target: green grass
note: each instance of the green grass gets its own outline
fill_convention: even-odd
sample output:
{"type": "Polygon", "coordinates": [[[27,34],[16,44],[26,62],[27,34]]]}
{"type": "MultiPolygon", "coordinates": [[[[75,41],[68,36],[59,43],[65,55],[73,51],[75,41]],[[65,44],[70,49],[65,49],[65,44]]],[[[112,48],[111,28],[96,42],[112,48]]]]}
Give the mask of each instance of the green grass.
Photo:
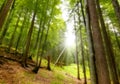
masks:
{"type": "MultiPolygon", "coordinates": [[[[75,77],[77,77],[77,65],[76,64],[72,64],[68,66],[64,66],[64,71],[70,74],[75,77]]],[[[82,66],[80,66],[79,70],[80,68],[80,77],[83,78],[84,78],[84,76],[82,66]]],[[[86,72],[87,78],[90,78],[89,68],[87,66],[86,68],[86,72]]]]}

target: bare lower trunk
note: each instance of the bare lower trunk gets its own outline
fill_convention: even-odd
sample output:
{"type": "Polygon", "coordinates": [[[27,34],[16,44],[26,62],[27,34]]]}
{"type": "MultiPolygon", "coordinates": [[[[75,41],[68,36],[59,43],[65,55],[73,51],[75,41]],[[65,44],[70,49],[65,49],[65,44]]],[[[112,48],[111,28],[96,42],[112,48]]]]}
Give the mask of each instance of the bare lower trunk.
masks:
{"type": "Polygon", "coordinates": [[[47,69],[50,70],[51,70],[50,64],[51,58],[50,60],[50,56],[47,56],[48,63],[47,64],[47,69]]]}
{"type": "Polygon", "coordinates": [[[92,33],[94,45],[95,53],[95,61],[97,70],[98,80],[98,84],[110,84],[110,80],[109,76],[108,67],[105,54],[104,48],[102,40],[101,31],[100,33],[100,28],[99,24],[98,19],[96,8],[95,0],[88,0],[88,4],[90,13],[90,17],[92,29],[92,33]]]}
{"type": "Polygon", "coordinates": [[[113,84],[119,84],[119,82],[117,74],[116,65],[115,61],[114,54],[112,47],[111,41],[107,33],[104,21],[102,14],[102,12],[100,8],[99,0],[96,0],[98,10],[99,20],[100,18],[101,27],[103,34],[103,36],[105,44],[107,54],[108,58],[108,62],[110,69],[111,77],[112,75],[113,84]]]}

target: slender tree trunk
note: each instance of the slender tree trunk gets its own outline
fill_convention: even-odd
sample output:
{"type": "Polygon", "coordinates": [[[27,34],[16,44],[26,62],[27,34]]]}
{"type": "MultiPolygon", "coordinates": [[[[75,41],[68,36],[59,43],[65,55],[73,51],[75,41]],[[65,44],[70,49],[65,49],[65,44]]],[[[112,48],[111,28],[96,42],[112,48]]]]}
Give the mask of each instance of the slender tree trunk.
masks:
{"type": "Polygon", "coordinates": [[[39,29],[37,35],[36,41],[34,47],[35,50],[38,44],[41,31],[41,29],[42,19],[40,19],[39,29]]]}
{"type": "Polygon", "coordinates": [[[25,67],[27,66],[27,62],[29,50],[30,48],[31,38],[34,26],[35,16],[36,16],[36,12],[35,10],[32,18],[32,19],[30,28],[28,34],[27,38],[25,52],[24,50],[23,61],[22,59],[23,63],[22,66],[25,67]]]}
{"type": "MultiPolygon", "coordinates": [[[[42,60],[43,57],[42,56],[44,53],[44,48],[45,50],[47,40],[50,27],[51,18],[48,22],[48,26],[47,31],[45,36],[44,43],[42,47],[42,51],[40,57],[41,55],[39,63],[38,67],[39,66],[40,68],[42,60]]],[[[52,10],[52,12],[53,12],[53,11],[52,10]]],[[[51,14],[52,16],[52,13],[51,14]]]]}
{"type": "Polygon", "coordinates": [[[24,27],[26,20],[28,14],[25,14],[28,12],[26,11],[24,15],[24,19],[22,23],[22,25],[20,29],[20,31],[16,44],[16,52],[17,50],[19,46],[19,45],[22,35],[24,28],[24,27]]]}
{"type": "Polygon", "coordinates": [[[109,76],[108,67],[105,54],[104,48],[102,40],[101,31],[100,33],[100,28],[98,20],[96,7],[95,0],[88,0],[88,5],[90,13],[90,17],[92,29],[92,33],[94,45],[95,53],[95,61],[97,70],[98,80],[98,84],[110,84],[110,80],[109,76]]]}
{"type": "Polygon", "coordinates": [[[84,49],[83,42],[82,38],[83,40],[82,36],[82,32],[80,27],[80,39],[81,51],[82,60],[83,66],[84,79],[84,84],[87,84],[86,71],[85,62],[84,49]]]}
{"type": "MultiPolygon", "coordinates": [[[[76,55],[75,53],[76,58],[77,68],[77,77],[80,81],[80,76],[79,63],[78,52],[78,48],[77,44],[78,46],[77,39],[77,29],[76,31],[75,29],[76,39],[76,55]]],[[[76,27],[74,28],[76,29],[76,27]]]]}
{"type": "Polygon", "coordinates": [[[1,30],[6,18],[11,6],[12,6],[12,4],[14,0],[7,0],[6,5],[5,3],[2,9],[1,8],[0,17],[0,30],[1,30]]]}
{"type": "Polygon", "coordinates": [[[118,21],[120,25],[120,6],[118,0],[112,0],[113,7],[118,20],[118,21]]]}
{"type": "MultiPolygon", "coordinates": [[[[51,22],[51,18],[53,14],[54,4],[51,11],[51,14],[50,15],[51,15],[50,19],[48,20],[48,23],[47,23],[47,31],[45,36],[44,42],[42,46],[42,50],[40,55],[40,59],[38,64],[38,66],[36,66],[33,70],[33,72],[38,73],[39,67],[41,66],[42,58],[44,57],[42,56],[44,54],[44,50],[46,46],[47,38],[48,37],[49,29],[50,29],[50,22],[51,22]]],[[[43,32],[45,28],[45,23],[43,24],[43,32]]],[[[38,51],[37,61],[38,61],[38,56],[39,56],[39,54],[40,53],[39,50],[38,51]]],[[[47,13],[47,11],[45,11],[45,20],[46,20],[46,13],[47,13]]],[[[48,4],[47,3],[46,10],[48,9],[48,4]]],[[[49,0],[48,0],[49,3],[49,0]]],[[[38,49],[40,48],[40,47],[38,49]]],[[[45,21],[44,21],[45,22],[45,21]]],[[[41,36],[42,37],[42,36],[41,36]]],[[[41,40],[41,39],[40,39],[41,40]]],[[[39,46],[40,46],[40,45],[39,46]]]]}
{"type": "Polygon", "coordinates": [[[117,74],[116,65],[115,61],[114,54],[112,47],[111,40],[110,40],[108,35],[106,29],[104,21],[102,14],[102,12],[100,8],[99,0],[96,0],[97,7],[98,9],[98,13],[101,25],[101,27],[102,31],[105,44],[106,48],[107,55],[108,57],[108,61],[110,69],[111,77],[112,75],[113,84],[119,84],[119,82],[117,74]]]}
{"type": "Polygon", "coordinates": [[[47,64],[47,69],[50,70],[51,70],[50,64],[51,58],[50,60],[50,56],[47,56],[48,63],[47,64]]]}
{"type": "Polygon", "coordinates": [[[14,40],[16,31],[18,27],[19,21],[20,21],[21,13],[20,13],[17,20],[15,27],[15,28],[11,37],[8,49],[8,53],[9,52],[11,47],[12,47],[14,40]]]}
{"type": "Polygon", "coordinates": [[[95,54],[94,49],[93,40],[91,28],[90,21],[90,17],[88,5],[88,0],[85,0],[85,4],[86,16],[86,28],[88,41],[89,49],[89,54],[90,52],[89,56],[90,54],[89,59],[90,73],[91,79],[91,83],[94,84],[98,84],[98,82],[97,78],[98,80],[97,75],[95,61],[95,54]]]}
{"type": "Polygon", "coordinates": [[[8,29],[9,29],[9,26],[12,20],[12,18],[14,14],[14,10],[12,11],[10,11],[7,21],[8,22],[6,22],[1,35],[0,38],[0,43],[1,45],[3,41],[8,29]]]}
{"type": "MultiPolygon", "coordinates": [[[[78,37],[77,33],[78,31],[76,27],[76,19],[74,14],[74,26],[76,39],[76,54],[75,54],[77,66],[77,77],[80,81],[80,73],[79,64],[78,51],[78,38],[76,37],[78,37]]],[[[78,19],[80,24],[80,17],[79,10],[79,6],[77,9],[78,19]]]]}

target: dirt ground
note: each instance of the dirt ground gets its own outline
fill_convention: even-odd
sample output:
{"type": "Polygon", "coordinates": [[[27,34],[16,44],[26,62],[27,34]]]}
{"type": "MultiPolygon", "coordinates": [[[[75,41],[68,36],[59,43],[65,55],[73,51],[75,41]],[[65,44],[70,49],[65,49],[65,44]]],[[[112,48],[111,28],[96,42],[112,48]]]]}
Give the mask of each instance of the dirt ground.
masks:
{"type": "Polygon", "coordinates": [[[0,84],[83,84],[83,80],[79,80],[76,78],[66,73],[61,73],[65,76],[65,80],[58,83],[57,82],[57,81],[55,77],[54,78],[54,73],[51,71],[49,71],[44,68],[40,69],[41,70],[37,73],[39,74],[32,73],[32,71],[33,67],[31,67],[35,64],[32,60],[28,60],[29,67],[27,68],[25,68],[21,67],[21,66],[20,62],[21,58],[18,54],[17,56],[11,53],[6,53],[4,49],[0,49],[0,84]],[[55,80],[56,82],[54,82],[55,80]]]}

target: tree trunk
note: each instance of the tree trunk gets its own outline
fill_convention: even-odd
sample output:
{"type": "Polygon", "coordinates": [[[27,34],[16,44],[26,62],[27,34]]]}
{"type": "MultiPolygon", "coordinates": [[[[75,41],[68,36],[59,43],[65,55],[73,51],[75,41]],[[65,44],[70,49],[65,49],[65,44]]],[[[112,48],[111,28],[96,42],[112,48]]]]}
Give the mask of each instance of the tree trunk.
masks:
{"type": "Polygon", "coordinates": [[[116,65],[115,61],[114,54],[112,47],[111,40],[110,40],[108,35],[106,29],[104,21],[102,14],[101,8],[100,7],[99,0],[96,0],[97,7],[98,9],[98,13],[101,25],[101,27],[102,31],[105,44],[106,47],[106,51],[107,53],[109,66],[111,75],[112,76],[113,84],[119,84],[119,82],[117,74],[116,65]]]}
{"type": "Polygon", "coordinates": [[[120,26],[120,6],[118,0],[112,0],[112,4],[116,15],[118,20],[120,26]]]}
{"type": "Polygon", "coordinates": [[[8,18],[3,29],[2,33],[0,37],[0,43],[1,45],[6,34],[8,29],[9,29],[9,26],[12,20],[14,14],[14,10],[12,11],[10,11],[8,18]]]}
{"type": "Polygon", "coordinates": [[[84,49],[83,42],[82,38],[83,40],[82,36],[82,32],[80,27],[80,39],[81,51],[82,61],[83,67],[84,79],[84,84],[87,84],[86,71],[85,62],[84,49]]]}
{"type": "Polygon", "coordinates": [[[20,39],[21,39],[24,28],[24,27],[26,20],[28,14],[25,14],[28,12],[26,11],[24,15],[24,21],[23,19],[22,25],[20,29],[20,33],[17,40],[16,45],[16,52],[18,48],[19,47],[20,39]]]}
{"type": "MultiPolygon", "coordinates": [[[[77,77],[80,81],[80,74],[79,63],[78,52],[78,48],[77,44],[78,46],[77,39],[77,29],[76,31],[75,29],[76,39],[76,54],[75,54],[77,66],[77,77]]],[[[76,27],[74,28],[76,29],[76,27]]]]}
{"type": "Polygon", "coordinates": [[[6,18],[11,6],[12,6],[12,4],[14,0],[7,0],[6,5],[5,3],[2,9],[1,8],[0,17],[0,30],[1,30],[6,18]]]}
{"type": "Polygon", "coordinates": [[[31,39],[34,26],[35,16],[36,16],[36,12],[35,10],[32,18],[32,19],[30,28],[28,34],[27,38],[25,52],[24,50],[23,61],[22,59],[23,63],[22,66],[25,67],[27,66],[28,53],[30,48],[31,39]]]}
{"type": "Polygon", "coordinates": [[[17,20],[15,27],[15,28],[11,37],[8,49],[8,53],[9,52],[11,47],[12,47],[14,40],[16,31],[18,27],[19,21],[20,21],[21,13],[20,13],[17,20]]]}
{"type": "Polygon", "coordinates": [[[91,79],[91,83],[94,84],[98,84],[98,80],[97,75],[95,61],[95,54],[94,49],[93,40],[91,28],[90,21],[90,16],[88,6],[88,0],[85,0],[85,4],[86,16],[86,28],[88,41],[89,49],[89,54],[90,52],[89,56],[90,54],[89,59],[90,73],[91,79]]]}
{"type": "Polygon", "coordinates": [[[36,49],[38,44],[41,31],[42,19],[40,19],[39,29],[37,35],[36,41],[34,47],[34,49],[36,49]]]}
{"type": "Polygon", "coordinates": [[[47,56],[48,63],[47,64],[47,69],[50,70],[51,70],[50,64],[51,58],[50,60],[50,56],[47,56]]]}
{"type": "Polygon", "coordinates": [[[88,0],[88,5],[90,13],[90,17],[92,29],[92,33],[94,45],[95,53],[95,60],[97,71],[98,80],[98,84],[110,84],[110,80],[109,76],[108,67],[105,54],[104,48],[102,40],[101,31],[100,33],[100,28],[98,20],[97,12],[96,7],[95,0],[88,0]]]}

